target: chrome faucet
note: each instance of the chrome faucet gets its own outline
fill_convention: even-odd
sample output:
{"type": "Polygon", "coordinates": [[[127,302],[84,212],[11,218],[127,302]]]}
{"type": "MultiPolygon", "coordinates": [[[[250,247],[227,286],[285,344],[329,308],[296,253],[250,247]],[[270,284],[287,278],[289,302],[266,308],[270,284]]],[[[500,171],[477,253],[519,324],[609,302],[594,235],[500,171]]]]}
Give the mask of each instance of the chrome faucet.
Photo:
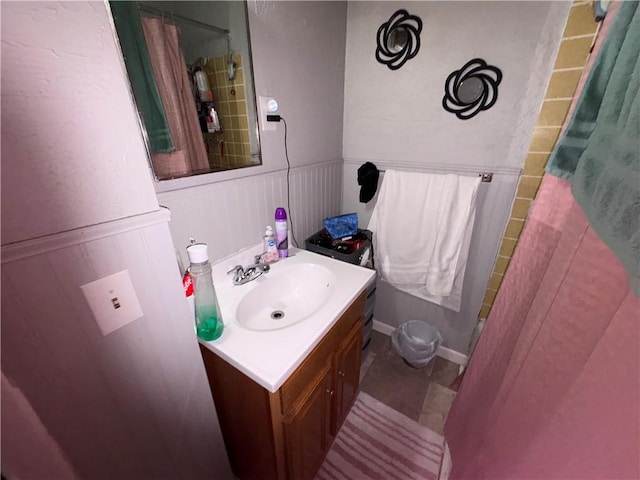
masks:
{"type": "Polygon", "coordinates": [[[234,273],[233,282],[234,285],[243,285],[269,272],[270,266],[262,262],[262,254],[256,256],[253,264],[243,268],[242,265],[237,265],[227,273],[229,274],[234,273]]]}

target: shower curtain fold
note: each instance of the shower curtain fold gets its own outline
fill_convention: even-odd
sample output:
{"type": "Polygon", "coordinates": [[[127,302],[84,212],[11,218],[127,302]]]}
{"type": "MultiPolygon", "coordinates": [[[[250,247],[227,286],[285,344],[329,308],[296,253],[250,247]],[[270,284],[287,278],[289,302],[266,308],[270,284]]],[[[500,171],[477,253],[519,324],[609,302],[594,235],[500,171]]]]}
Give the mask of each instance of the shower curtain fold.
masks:
{"type": "Polygon", "coordinates": [[[208,159],[201,132],[185,61],[179,46],[178,29],[175,25],[166,24],[156,18],[142,17],[142,24],[156,83],[161,97],[172,138],[176,148],[174,152],[150,155],[155,173],[160,177],[167,177],[206,172],[209,168],[208,159]]]}
{"type": "Polygon", "coordinates": [[[577,478],[638,478],[640,422],[640,300],[631,292],[624,268],[589,225],[581,209],[572,199],[568,182],[547,175],[544,180],[530,218],[520,240],[485,328],[472,358],[446,424],[445,433],[453,458],[452,479],[577,478]]]}

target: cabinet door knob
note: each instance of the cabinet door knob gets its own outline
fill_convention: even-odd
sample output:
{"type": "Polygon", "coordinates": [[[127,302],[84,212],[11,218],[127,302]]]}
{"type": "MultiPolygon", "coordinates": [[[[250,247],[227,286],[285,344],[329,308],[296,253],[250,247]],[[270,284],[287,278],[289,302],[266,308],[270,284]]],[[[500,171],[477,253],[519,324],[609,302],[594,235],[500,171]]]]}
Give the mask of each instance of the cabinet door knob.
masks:
{"type": "Polygon", "coordinates": [[[332,389],[326,389],[326,393],[330,395],[331,396],[335,395],[334,394],[334,390],[332,389]]]}
{"type": "Polygon", "coordinates": [[[340,371],[338,373],[339,376],[344,377],[345,377],[346,374],[344,373],[346,372],[340,371]]]}

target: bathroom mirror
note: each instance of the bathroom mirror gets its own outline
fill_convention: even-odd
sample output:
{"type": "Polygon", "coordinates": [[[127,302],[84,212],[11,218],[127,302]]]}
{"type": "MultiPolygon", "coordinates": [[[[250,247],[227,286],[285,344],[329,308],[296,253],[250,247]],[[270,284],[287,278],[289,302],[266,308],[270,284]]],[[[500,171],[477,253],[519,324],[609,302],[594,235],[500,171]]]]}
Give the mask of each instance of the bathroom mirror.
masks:
{"type": "Polygon", "coordinates": [[[152,169],[158,181],[261,165],[261,160],[246,2],[230,1],[150,1],[146,2],[112,1],[110,5],[128,76],[147,145],[152,169]]]}
{"type": "Polygon", "coordinates": [[[400,9],[393,14],[390,19],[379,27],[377,34],[377,46],[375,54],[376,59],[381,63],[385,65],[391,70],[396,70],[400,68],[410,59],[416,56],[420,48],[420,36],[422,28],[422,21],[419,17],[409,14],[405,9],[400,9]]]}
{"type": "Polygon", "coordinates": [[[461,83],[458,90],[458,97],[461,102],[467,104],[475,102],[482,94],[483,90],[483,85],[482,80],[476,77],[471,77],[461,83]]]}
{"type": "Polygon", "coordinates": [[[400,27],[394,30],[390,33],[388,41],[389,51],[393,53],[397,53],[401,51],[406,45],[409,40],[409,34],[406,28],[400,27]]]}
{"type": "Polygon", "coordinates": [[[468,120],[482,111],[487,110],[495,104],[498,98],[498,87],[502,80],[502,73],[500,69],[486,63],[483,59],[475,58],[468,62],[460,69],[452,72],[445,81],[445,94],[442,100],[443,108],[449,112],[454,113],[460,120],[468,120]]]}

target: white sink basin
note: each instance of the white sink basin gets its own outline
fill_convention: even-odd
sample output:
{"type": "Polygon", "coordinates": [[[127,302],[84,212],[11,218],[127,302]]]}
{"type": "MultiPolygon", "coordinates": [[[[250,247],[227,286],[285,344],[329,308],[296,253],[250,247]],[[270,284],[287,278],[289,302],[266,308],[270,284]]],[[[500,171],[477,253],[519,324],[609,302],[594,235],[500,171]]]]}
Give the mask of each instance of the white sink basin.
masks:
{"type": "Polygon", "coordinates": [[[310,316],[327,303],[334,289],[335,283],[335,276],[327,267],[310,263],[297,263],[268,273],[262,276],[258,285],[244,296],[237,305],[236,318],[239,324],[248,329],[261,331],[281,329],[294,324],[310,316]]]}
{"type": "Polygon", "coordinates": [[[211,342],[200,340],[201,344],[229,363],[272,393],[277,391],[331,328],[349,306],[374,278],[374,271],[307,251],[290,247],[288,258],[280,260],[271,266],[270,272],[242,286],[233,285],[233,276],[226,273],[236,265],[249,265],[262,250],[261,244],[238,252],[214,264],[213,275],[220,308],[225,327],[221,337],[211,342]],[[282,310],[286,315],[279,320],[270,319],[274,310],[282,310]]]}

